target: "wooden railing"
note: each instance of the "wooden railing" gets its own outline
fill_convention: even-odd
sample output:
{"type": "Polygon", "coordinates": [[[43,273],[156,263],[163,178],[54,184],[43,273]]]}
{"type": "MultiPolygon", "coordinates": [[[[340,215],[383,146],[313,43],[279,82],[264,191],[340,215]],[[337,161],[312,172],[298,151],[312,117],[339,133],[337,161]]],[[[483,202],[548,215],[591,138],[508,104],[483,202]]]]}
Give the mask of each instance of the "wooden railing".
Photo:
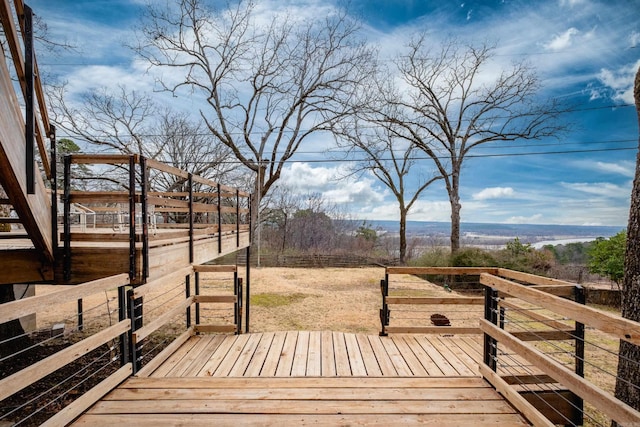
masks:
{"type": "MultiPolygon", "coordinates": [[[[67,401],[77,387],[88,379],[93,379],[93,387],[80,393],[79,397],[46,420],[43,425],[66,425],[124,380],[132,375],[145,376],[157,369],[174,351],[194,334],[217,332],[240,333],[242,321],[242,282],[234,265],[224,266],[193,265],[135,288],[126,273],[79,285],[63,290],[4,304],[0,313],[0,324],[21,318],[30,314],[46,315],[48,310],[55,310],[58,317],[63,311],[68,318],[61,320],[63,329],[50,335],[47,326],[35,335],[47,335],[44,341],[33,344],[31,349],[21,349],[0,359],[0,363],[21,358],[28,354],[41,352],[44,347],[69,341],[73,343],[0,380],[0,421],[39,423],[44,421],[40,418],[35,418],[40,410],[50,405],[60,406],[56,401],[67,401]],[[7,413],[6,408],[20,405],[6,400],[26,389],[26,395],[32,396],[31,385],[34,390],[50,389],[35,400],[39,406],[30,412],[28,405],[7,413]],[[222,309],[207,310],[203,305],[226,306],[222,309]],[[65,373],[65,367],[74,363],[74,373],[65,373]],[[81,370],[87,370],[78,381],[73,377],[81,370]],[[78,309],[77,313],[69,313],[69,303],[78,309]],[[89,306],[101,297],[104,302],[95,306],[89,306]],[[94,359],[87,361],[77,361],[85,355],[94,359]],[[110,320],[113,313],[117,313],[117,321],[110,320]],[[113,299],[117,300],[113,307],[109,304],[113,299]],[[100,319],[96,311],[102,312],[100,319]]],[[[50,408],[46,413],[57,412],[50,408]]]]}
{"type": "MultiPolygon", "coordinates": [[[[484,338],[483,359],[479,367],[480,373],[535,425],[609,425],[614,420],[620,425],[640,425],[640,412],[617,399],[613,393],[617,381],[631,381],[640,393],[637,379],[617,378],[618,344],[622,340],[636,345],[640,345],[640,324],[611,313],[585,305],[585,293],[582,287],[574,283],[498,268],[389,268],[381,286],[383,304],[380,314],[382,327],[381,334],[394,333],[429,333],[454,334],[479,333],[484,338]],[[454,276],[463,277],[473,276],[484,293],[483,298],[459,296],[415,296],[417,285],[403,285],[402,274],[436,277],[442,283],[448,283],[456,291],[454,276]],[[450,326],[430,326],[430,314],[455,310],[467,303],[466,311],[482,304],[483,315],[475,317],[476,329],[457,326],[452,321],[450,326]],[[423,319],[413,318],[411,326],[393,326],[402,320],[393,316],[393,312],[402,312],[408,307],[419,308],[423,319]],[[397,296],[408,289],[414,294],[397,296]],[[477,317],[483,318],[478,325],[477,317]]],[[[640,363],[637,359],[625,363],[640,363]]]]}
{"type": "Polygon", "coordinates": [[[224,254],[248,246],[250,239],[250,194],[138,155],[73,155],[65,157],[64,212],[64,267],[65,279],[69,280],[73,269],[71,262],[72,241],[86,243],[96,242],[116,246],[129,245],[129,274],[140,282],[153,275],[151,271],[154,266],[158,267],[158,278],[172,269],[171,263],[176,264],[174,270],[188,264],[205,262],[224,254]],[[95,228],[72,229],[71,213],[74,206],[80,206],[95,215],[95,228]],[[185,247],[185,256],[173,254],[169,257],[150,259],[149,252],[152,247],[170,247],[185,247]],[[91,169],[88,177],[81,177],[81,181],[74,182],[71,171],[75,164],[91,169]],[[174,183],[173,189],[164,191],[153,190],[160,179],[174,183]],[[77,190],[78,187],[99,188],[107,184],[114,190],[77,190]],[[212,239],[216,244],[215,249],[203,253],[203,245],[210,249],[212,239]],[[108,182],[103,178],[108,167],[108,182]]]}

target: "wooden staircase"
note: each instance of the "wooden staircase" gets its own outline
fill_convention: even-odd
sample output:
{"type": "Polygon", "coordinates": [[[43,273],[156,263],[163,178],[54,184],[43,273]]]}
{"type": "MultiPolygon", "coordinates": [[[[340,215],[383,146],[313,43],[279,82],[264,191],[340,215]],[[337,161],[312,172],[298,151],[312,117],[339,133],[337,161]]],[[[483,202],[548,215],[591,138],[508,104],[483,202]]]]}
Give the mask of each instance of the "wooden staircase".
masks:
{"type": "MultiPolygon", "coordinates": [[[[0,259],[0,268],[4,272],[2,283],[13,283],[49,280],[54,258],[54,237],[50,194],[47,190],[40,171],[42,166],[46,180],[52,178],[48,152],[44,145],[45,138],[51,132],[34,56],[23,54],[17,29],[12,17],[10,0],[2,0],[0,7],[0,18],[21,90],[16,94],[7,61],[0,61],[0,185],[5,192],[0,199],[0,225],[8,224],[15,228],[20,225],[19,230],[0,233],[0,243],[3,249],[11,249],[10,253],[4,253],[0,259]],[[38,164],[34,156],[36,146],[40,158],[38,164]],[[26,106],[24,114],[21,105],[21,99],[26,106]],[[28,131],[28,126],[33,132],[28,131]]],[[[23,40],[25,31],[24,15],[31,13],[20,0],[13,2],[16,16],[20,17],[23,40]]]]}

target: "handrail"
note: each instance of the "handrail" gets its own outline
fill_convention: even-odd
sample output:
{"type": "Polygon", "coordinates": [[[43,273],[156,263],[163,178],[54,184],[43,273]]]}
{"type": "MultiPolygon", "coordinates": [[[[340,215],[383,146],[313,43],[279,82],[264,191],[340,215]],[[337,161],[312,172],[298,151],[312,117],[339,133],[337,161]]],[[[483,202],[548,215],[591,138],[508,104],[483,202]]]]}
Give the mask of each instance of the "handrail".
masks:
{"type": "MultiPolygon", "coordinates": [[[[38,106],[40,120],[36,119],[34,131],[38,148],[42,162],[43,168],[48,179],[52,179],[51,170],[51,163],[44,140],[50,133],[50,125],[48,113],[36,58],[34,53],[32,63],[35,95],[38,106]]],[[[17,27],[15,26],[9,2],[4,0],[0,6],[0,20],[2,25],[14,66],[22,92],[23,97],[26,99],[28,95],[27,90],[25,66],[25,59],[19,39],[17,27]]],[[[19,22],[23,39],[27,30],[24,25],[25,7],[22,0],[13,0],[15,12],[19,22]]]]}

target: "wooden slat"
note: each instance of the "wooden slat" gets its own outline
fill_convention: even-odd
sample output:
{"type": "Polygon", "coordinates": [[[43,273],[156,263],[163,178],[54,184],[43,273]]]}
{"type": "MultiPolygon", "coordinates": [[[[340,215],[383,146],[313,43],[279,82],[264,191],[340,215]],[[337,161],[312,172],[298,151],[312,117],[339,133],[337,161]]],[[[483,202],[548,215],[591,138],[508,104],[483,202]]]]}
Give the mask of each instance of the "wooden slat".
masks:
{"type": "Polygon", "coordinates": [[[176,271],[170,274],[159,277],[133,289],[133,296],[135,299],[143,297],[151,292],[155,292],[157,289],[167,285],[176,285],[180,283],[184,283],[186,276],[190,275],[193,270],[191,266],[187,266],[176,271]]]}
{"type": "Polygon", "coordinates": [[[466,297],[451,297],[447,298],[443,297],[398,297],[390,296],[386,298],[387,304],[405,304],[428,305],[484,305],[484,298],[480,297],[476,298],[466,297]]]}
{"type": "Polygon", "coordinates": [[[360,351],[359,345],[356,338],[354,334],[345,334],[344,337],[351,370],[351,374],[354,376],[366,376],[367,373],[362,355],[360,351]]]}
{"type": "Polygon", "coordinates": [[[45,427],[64,426],[69,424],[84,412],[132,374],[132,364],[129,363],[122,367],[88,391],[84,393],[70,404],[66,406],[42,424],[41,427],[45,427]]]}
{"type": "Polygon", "coordinates": [[[462,334],[479,334],[480,332],[479,328],[475,327],[464,327],[442,326],[428,326],[424,327],[418,326],[386,326],[385,331],[389,333],[404,333],[427,334],[451,334],[455,335],[462,334]]]}
{"type": "Polygon", "coordinates": [[[249,335],[239,335],[236,336],[233,344],[226,354],[213,374],[214,377],[223,376],[228,376],[238,359],[242,353],[250,337],[249,335]]]}
{"type": "Polygon", "coordinates": [[[454,376],[458,375],[456,370],[446,356],[440,353],[437,348],[433,345],[432,338],[424,336],[420,336],[415,339],[421,347],[427,352],[432,360],[436,365],[443,375],[448,376],[454,376]]]}
{"type": "Polygon", "coordinates": [[[394,365],[382,342],[380,337],[373,336],[369,336],[369,342],[375,355],[383,375],[388,376],[394,376],[398,374],[394,365]]]}
{"type": "Polygon", "coordinates": [[[382,371],[378,363],[378,361],[369,341],[366,335],[361,334],[357,334],[356,337],[360,350],[366,371],[367,376],[383,376],[382,371]]]}
{"type": "Polygon", "coordinates": [[[536,305],[542,306],[563,316],[570,318],[634,344],[640,345],[640,324],[613,314],[571,301],[554,296],[547,293],[487,274],[483,274],[480,279],[483,284],[487,285],[536,305]]]}
{"type": "Polygon", "coordinates": [[[502,268],[498,268],[498,272],[495,275],[503,277],[509,279],[516,280],[528,283],[534,285],[549,285],[553,286],[557,285],[571,287],[575,288],[577,285],[573,283],[556,279],[530,274],[502,268]]]}
{"type": "Polygon", "coordinates": [[[243,389],[259,387],[266,388],[410,388],[492,388],[480,376],[476,375],[472,377],[446,377],[442,376],[428,377],[408,377],[404,376],[374,377],[269,377],[252,378],[244,377],[239,378],[221,377],[212,378],[208,377],[173,378],[159,377],[138,378],[132,377],[122,384],[120,388],[168,389],[181,388],[191,389],[238,388],[243,389]]]}
{"type": "Polygon", "coordinates": [[[285,400],[209,400],[205,406],[200,401],[182,400],[166,400],[160,401],[145,400],[141,401],[102,401],[95,404],[89,413],[94,414],[126,413],[128,412],[149,414],[168,413],[205,413],[236,412],[260,414],[277,414],[281,413],[298,414],[307,414],[311,413],[320,414],[386,414],[409,413],[438,414],[450,412],[453,404],[459,412],[470,414],[484,414],[491,413],[506,414],[513,413],[513,409],[507,402],[499,400],[484,401],[446,400],[431,400],[427,406],[424,401],[417,400],[371,401],[356,400],[350,401],[347,406],[342,400],[303,400],[299,401],[285,400]]]}
{"type": "Polygon", "coordinates": [[[406,362],[411,371],[413,375],[420,376],[427,376],[428,372],[420,362],[420,361],[413,352],[411,348],[403,337],[394,337],[393,340],[396,346],[403,356],[404,361],[406,362]]]}
{"type": "Polygon", "coordinates": [[[195,303],[236,303],[238,298],[234,295],[195,295],[193,298],[195,303]]]}
{"type": "MultiPolygon", "coordinates": [[[[226,356],[229,351],[235,342],[236,336],[234,336],[224,340],[220,344],[215,350],[207,362],[203,366],[196,376],[212,377],[222,361],[226,356]]],[[[196,330],[197,332],[197,325],[196,330]]]]}
{"type": "Polygon", "coordinates": [[[307,358],[309,346],[309,337],[310,335],[308,331],[298,331],[298,337],[295,348],[294,355],[291,372],[291,376],[306,376],[307,358]]]}
{"type": "Polygon", "coordinates": [[[204,366],[208,361],[210,357],[218,348],[224,341],[227,337],[227,335],[217,334],[218,335],[208,336],[210,338],[208,346],[195,358],[192,361],[182,375],[184,377],[192,377],[197,376],[204,366]]]}
{"type": "Polygon", "coordinates": [[[498,268],[484,267],[386,267],[386,274],[394,274],[427,275],[479,275],[482,273],[498,274],[498,268]]]}
{"type": "Polygon", "coordinates": [[[276,332],[274,336],[266,358],[260,372],[260,377],[272,377],[276,375],[276,371],[279,365],[280,355],[282,354],[283,348],[287,333],[285,332],[276,332]]]}
{"type": "Polygon", "coordinates": [[[115,338],[129,330],[130,324],[130,320],[124,320],[93,335],[58,352],[40,361],[30,365],[26,368],[0,380],[0,400],[3,400],[19,391],[72,362],[107,342],[115,338]]]}
{"type": "Polygon", "coordinates": [[[297,332],[287,332],[280,355],[279,361],[277,367],[275,374],[277,376],[290,376],[294,358],[297,338],[297,332]]]}
{"type": "Polygon", "coordinates": [[[321,332],[316,331],[314,332],[310,332],[309,339],[309,343],[306,367],[306,376],[320,376],[322,372],[322,345],[321,332]]]}
{"type": "Polygon", "coordinates": [[[613,420],[625,425],[629,424],[634,425],[640,424],[640,412],[629,406],[568,369],[532,346],[516,339],[507,332],[483,319],[480,323],[482,331],[488,334],[520,355],[586,401],[596,405],[600,410],[613,420]]]}
{"type": "Polygon", "coordinates": [[[235,363],[232,368],[229,372],[228,376],[233,377],[240,377],[244,375],[252,359],[260,341],[260,335],[256,334],[250,334],[246,343],[235,363]]]}
{"type": "Polygon", "coordinates": [[[146,163],[147,167],[155,169],[164,172],[169,173],[182,178],[187,179],[188,177],[188,172],[182,170],[161,162],[151,159],[146,159],[146,163]]]}
{"type": "Polygon", "coordinates": [[[110,154],[72,154],[71,157],[71,162],[74,164],[109,164],[113,165],[124,164],[128,164],[131,156],[134,156],[134,160],[137,164],[139,161],[138,155],[110,154]]]}
{"type": "Polygon", "coordinates": [[[575,296],[575,291],[576,285],[532,285],[527,288],[536,289],[555,296],[569,298],[575,296]]]}
{"type": "Polygon", "coordinates": [[[437,365],[431,358],[428,352],[416,341],[415,337],[411,336],[402,337],[407,345],[419,360],[421,364],[427,372],[427,375],[434,376],[443,375],[443,373],[437,365]]]}
{"type": "Polygon", "coordinates": [[[149,414],[133,414],[85,415],[74,424],[79,426],[114,425],[133,425],[143,427],[156,427],[164,424],[197,426],[210,427],[214,421],[216,425],[236,426],[244,424],[249,425],[258,425],[268,427],[276,427],[296,425],[349,426],[386,427],[393,425],[426,425],[431,424],[440,427],[455,427],[472,425],[476,427],[495,427],[496,425],[517,427],[530,425],[520,417],[509,414],[449,414],[443,413],[436,416],[432,414],[334,414],[330,415],[322,414],[271,414],[267,417],[260,414],[170,414],[155,415],[149,414]]]}
{"type": "Polygon", "coordinates": [[[193,368],[193,371],[197,372],[208,359],[209,353],[211,347],[216,348],[211,345],[214,338],[222,336],[204,335],[198,335],[200,336],[195,336],[191,339],[194,344],[189,346],[189,350],[184,355],[177,363],[173,364],[172,368],[167,372],[165,376],[170,377],[178,377],[189,376],[185,373],[190,370],[195,361],[202,359],[205,359],[200,364],[193,368]]]}
{"type": "Polygon", "coordinates": [[[246,370],[244,375],[248,377],[258,377],[262,370],[269,352],[271,346],[274,339],[274,332],[266,333],[260,335],[260,340],[255,352],[246,370]]]}
{"type": "Polygon", "coordinates": [[[326,377],[327,376],[336,376],[336,369],[334,353],[333,340],[333,336],[332,332],[328,331],[323,331],[321,338],[322,342],[321,343],[322,359],[321,364],[322,370],[321,375],[326,377]]]}
{"type": "Polygon", "coordinates": [[[576,330],[568,329],[563,330],[543,330],[521,331],[511,331],[511,333],[514,337],[519,339],[523,341],[543,341],[566,340],[574,340],[575,338],[574,334],[576,330]]]}
{"type": "Polygon", "coordinates": [[[2,304],[2,309],[0,312],[0,323],[4,323],[36,312],[44,307],[51,306],[55,306],[66,302],[78,300],[94,294],[99,293],[122,286],[129,283],[129,278],[127,274],[120,274],[118,275],[96,280],[79,285],[72,288],[59,291],[44,295],[35,296],[2,304]]]}
{"type": "Polygon", "coordinates": [[[469,376],[475,374],[474,370],[469,369],[460,359],[456,353],[452,350],[456,347],[453,345],[448,345],[442,340],[438,337],[432,337],[430,340],[431,344],[445,359],[456,371],[457,375],[469,376]]]}
{"type": "Polygon", "coordinates": [[[397,347],[392,339],[388,337],[383,337],[381,341],[399,376],[411,376],[412,373],[409,367],[405,361],[401,353],[397,347]]]}
{"type": "Polygon", "coordinates": [[[233,273],[237,272],[237,265],[194,265],[193,268],[195,272],[204,273],[233,273]]]}
{"type": "Polygon", "coordinates": [[[333,333],[333,343],[336,367],[336,375],[341,376],[351,376],[351,369],[346,346],[345,337],[343,333],[333,333]]]}

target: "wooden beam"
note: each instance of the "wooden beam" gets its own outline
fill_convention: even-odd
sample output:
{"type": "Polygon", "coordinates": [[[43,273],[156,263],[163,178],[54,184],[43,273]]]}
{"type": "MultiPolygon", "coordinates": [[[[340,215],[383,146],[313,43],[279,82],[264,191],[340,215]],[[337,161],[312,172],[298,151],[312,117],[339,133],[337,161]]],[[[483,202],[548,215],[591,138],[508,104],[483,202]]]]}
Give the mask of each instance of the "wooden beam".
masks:
{"type": "Polygon", "coordinates": [[[161,276],[133,289],[133,298],[136,299],[143,297],[150,292],[154,291],[158,288],[168,284],[170,285],[178,283],[184,283],[185,277],[189,275],[193,272],[193,268],[189,265],[178,270],[170,274],[161,276]]]}
{"type": "Polygon", "coordinates": [[[237,272],[237,265],[194,265],[193,268],[195,272],[204,273],[233,273],[237,272]]]}
{"type": "Polygon", "coordinates": [[[129,279],[127,273],[93,281],[67,289],[43,295],[36,296],[3,304],[0,313],[0,323],[4,323],[36,312],[44,307],[52,307],[68,301],[75,301],[84,297],[119,287],[129,283],[129,279]]]}
{"type": "Polygon", "coordinates": [[[400,274],[423,275],[479,275],[483,273],[497,274],[498,268],[484,267],[386,267],[386,274],[400,274]]]}
{"type": "Polygon", "coordinates": [[[0,400],[3,400],[30,385],[81,357],[98,347],[128,331],[130,327],[130,321],[126,319],[87,338],[68,347],[5,378],[0,381],[0,400]]]}
{"type": "Polygon", "coordinates": [[[634,344],[640,345],[640,324],[613,314],[552,295],[511,281],[488,274],[482,274],[479,282],[505,293],[536,305],[541,306],[565,317],[570,318],[634,344]]]}
{"type": "Polygon", "coordinates": [[[512,335],[522,341],[543,341],[566,340],[575,340],[575,336],[573,334],[576,332],[572,329],[566,329],[562,330],[550,330],[528,331],[523,331],[511,332],[512,335]]]}
{"type": "Polygon", "coordinates": [[[194,295],[194,303],[237,303],[237,295],[194,295]]]}
{"type": "Polygon", "coordinates": [[[560,280],[516,271],[502,268],[498,268],[498,272],[495,275],[503,277],[508,279],[522,281],[531,284],[536,285],[555,286],[553,285],[569,286],[573,287],[578,286],[574,283],[560,280]]]}
{"type": "Polygon", "coordinates": [[[441,326],[417,327],[388,326],[387,326],[384,330],[389,333],[405,333],[428,334],[480,334],[480,329],[476,327],[463,327],[441,326]]]}
{"type": "Polygon", "coordinates": [[[490,382],[505,398],[511,404],[536,427],[553,427],[554,425],[533,406],[508,384],[487,366],[481,363],[479,367],[480,374],[490,382]]]}
{"type": "Polygon", "coordinates": [[[504,330],[483,319],[480,323],[480,329],[524,358],[586,401],[595,405],[604,413],[613,420],[624,425],[640,425],[640,412],[614,397],[568,369],[564,366],[532,346],[520,341],[504,330]]]}
{"type": "Polygon", "coordinates": [[[548,384],[557,382],[551,376],[539,374],[541,375],[511,375],[501,376],[501,379],[510,385],[548,384]]]}
{"type": "Polygon", "coordinates": [[[2,273],[0,276],[0,284],[38,283],[47,282],[53,280],[53,265],[42,260],[39,253],[36,249],[15,249],[0,251],[0,270],[2,273]]]}
{"type": "Polygon", "coordinates": [[[527,287],[532,289],[536,289],[543,292],[560,297],[570,298],[575,295],[575,291],[576,285],[532,285],[527,287]]]}
{"type": "Polygon", "coordinates": [[[428,305],[484,305],[484,298],[478,297],[479,298],[465,297],[402,297],[390,296],[386,298],[386,304],[405,304],[428,305]]]}
{"type": "MultiPolygon", "coordinates": [[[[128,164],[130,159],[131,155],[117,154],[72,154],[71,157],[71,162],[74,164],[109,164],[111,165],[128,164]]],[[[134,161],[138,164],[138,155],[134,155],[134,161]]]]}

